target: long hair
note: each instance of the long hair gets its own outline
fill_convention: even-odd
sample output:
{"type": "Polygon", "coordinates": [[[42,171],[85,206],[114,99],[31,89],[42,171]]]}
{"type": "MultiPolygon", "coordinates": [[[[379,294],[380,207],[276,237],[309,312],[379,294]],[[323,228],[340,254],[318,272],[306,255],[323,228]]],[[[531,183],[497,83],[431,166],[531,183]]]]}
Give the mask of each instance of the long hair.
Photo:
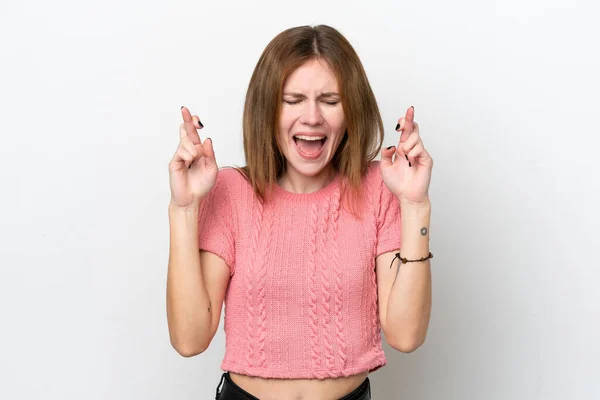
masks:
{"type": "Polygon", "coordinates": [[[359,199],[361,191],[361,183],[370,163],[380,151],[384,136],[383,124],[377,103],[360,59],[351,45],[339,31],[327,25],[293,27],[281,32],[266,46],[255,68],[248,86],[243,115],[243,143],[247,166],[238,169],[250,181],[257,196],[264,202],[268,188],[286,172],[286,161],[278,145],[278,122],[280,117],[283,87],[286,80],[293,71],[311,59],[323,60],[329,65],[337,78],[347,131],[331,161],[349,191],[354,199],[359,199]]]}

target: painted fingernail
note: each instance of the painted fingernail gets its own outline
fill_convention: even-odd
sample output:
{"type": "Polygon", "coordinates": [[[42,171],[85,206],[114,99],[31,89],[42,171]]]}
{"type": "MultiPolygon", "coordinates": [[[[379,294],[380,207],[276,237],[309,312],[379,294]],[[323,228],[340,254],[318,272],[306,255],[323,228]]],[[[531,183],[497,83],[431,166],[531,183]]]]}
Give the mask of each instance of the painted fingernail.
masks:
{"type": "Polygon", "coordinates": [[[206,140],[210,140],[212,144],[212,139],[211,138],[207,138],[206,140]]]}
{"type": "Polygon", "coordinates": [[[181,108],[182,110],[184,106],[182,104],[181,108]]]}
{"type": "Polygon", "coordinates": [[[410,107],[413,108],[414,111],[414,106],[412,106],[410,107]]]}
{"type": "Polygon", "coordinates": [[[395,146],[390,146],[386,148],[388,149],[386,150],[389,150],[395,146]]]}
{"type": "Polygon", "coordinates": [[[407,161],[408,161],[408,158],[406,154],[405,156],[407,161]]]}
{"type": "Polygon", "coordinates": [[[201,128],[203,128],[204,127],[200,120],[198,120],[198,123],[201,128]]]}
{"type": "Polygon", "coordinates": [[[400,124],[398,123],[396,126],[395,130],[398,130],[400,128],[400,124]]]}

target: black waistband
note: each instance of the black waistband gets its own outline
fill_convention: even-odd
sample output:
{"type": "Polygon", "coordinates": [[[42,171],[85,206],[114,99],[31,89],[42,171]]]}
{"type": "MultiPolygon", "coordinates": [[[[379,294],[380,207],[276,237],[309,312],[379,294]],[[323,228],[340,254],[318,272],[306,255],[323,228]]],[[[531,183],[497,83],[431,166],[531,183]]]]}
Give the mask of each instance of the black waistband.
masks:
{"type": "MultiPolygon", "coordinates": [[[[220,400],[259,400],[259,399],[246,391],[236,384],[231,378],[229,372],[225,372],[222,376],[219,384],[217,387],[215,399],[220,400]],[[220,391],[219,390],[222,384],[222,387],[220,391]]],[[[371,400],[370,382],[368,376],[362,384],[350,393],[341,398],[340,400],[371,400]]]]}

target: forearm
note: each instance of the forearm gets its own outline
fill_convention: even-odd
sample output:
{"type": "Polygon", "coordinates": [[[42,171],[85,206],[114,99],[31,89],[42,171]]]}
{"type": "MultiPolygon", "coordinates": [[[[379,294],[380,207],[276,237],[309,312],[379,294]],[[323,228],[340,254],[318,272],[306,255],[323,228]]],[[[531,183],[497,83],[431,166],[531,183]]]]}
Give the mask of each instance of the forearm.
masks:
{"type": "Polygon", "coordinates": [[[210,333],[211,315],[204,311],[209,308],[210,300],[202,277],[198,244],[198,209],[181,210],[169,204],[170,244],[170,248],[167,281],[167,314],[170,338],[174,348],[183,355],[192,355],[201,351],[207,346],[210,333]]]}
{"type": "MultiPolygon", "coordinates": [[[[431,306],[431,276],[430,259],[423,261],[400,264],[400,260],[396,259],[399,268],[388,298],[387,311],[387,325],[392,333],[391,335],[398,344],[405,348],[414,349],[424,342],[429,323],[431,306]]],[[[424,204],[401,204],[402,226],[402,242],[400,252],[401,257],[411,260],[425,258],[429,253],[429,229],[431,209],[430,202],[424,204]]]]}

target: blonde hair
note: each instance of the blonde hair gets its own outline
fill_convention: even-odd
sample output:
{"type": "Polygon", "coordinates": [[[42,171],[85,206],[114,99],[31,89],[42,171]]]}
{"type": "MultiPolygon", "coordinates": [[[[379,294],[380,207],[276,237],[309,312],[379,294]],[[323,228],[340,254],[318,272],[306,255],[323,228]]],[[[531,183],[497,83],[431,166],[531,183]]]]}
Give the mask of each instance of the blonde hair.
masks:
{"type": "Polygon", "coordinates": [[[251,183],[255,192],[261,201],[265,200],[267,189],[279,179],[286,171],[286,161],[277,143],[277,131],[281,108],[283,87],[286,80],[293,71],[311,59],[318,59],[326,62],[337,78],[347,131],[331,161],[355,199],[358,199],[361,192],[361,182],[369,166],[381,149],[384,135],[383,124],[376,100],[361,62],[356,52],[344,36],[334,28],[326,25],[302,26],[288,29],[278,34],[265,48],[253,72],[246,95],[243,117],[243,143],[247,166],[238,169],[251,183]]]}

